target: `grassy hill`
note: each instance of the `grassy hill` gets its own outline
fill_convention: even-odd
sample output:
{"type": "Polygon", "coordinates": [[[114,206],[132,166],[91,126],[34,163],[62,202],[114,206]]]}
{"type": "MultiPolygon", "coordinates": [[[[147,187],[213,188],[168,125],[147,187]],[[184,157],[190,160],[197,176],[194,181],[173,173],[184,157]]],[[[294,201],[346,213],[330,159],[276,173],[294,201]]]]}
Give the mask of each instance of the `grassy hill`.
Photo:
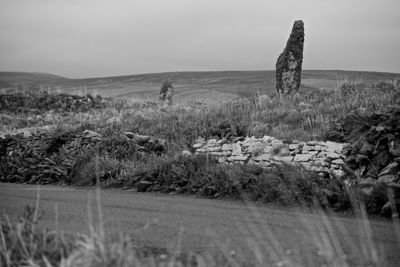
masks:
{"type": "MultiPolygon", "coordinates": [[[[161,84],[164,80],[169,79],[173,80],[175,85],[175,98],[177,102],[192,100],[201,102],[210,101],[228,101],[240,97],[246,97],[258,94],[270,94],[275,92],[275,71],[216,71],[211,72],[178,72],[160,73],[105,77],[78,79],[68,79],[50,74],[34,73],[22,73],[0,72],[0,88],[8,85],[29,84],[39,84],[47,89],[72,93],[83,92],[94,92],[104,96],[121,97],[130,97],[156,100],[158,96],[161,84]]],[[[329,89],[335,88],[345,81],[364,81],[368,82],[380,80],[386,80],[396,78],[400,74],[373,72],[330,70],[304,70],[302,80],[302,91],[312,90],[316,88],[329,89]]]]}
{"type": "Polygon", "coordinates": [[[22,72],[0,72],[0,88],[7,88],[19,86],[28,86],[36,84],[46,84],[53,83],[59,81],[66,80],[66,78],[59,76],[47,73],[22,72]]]}

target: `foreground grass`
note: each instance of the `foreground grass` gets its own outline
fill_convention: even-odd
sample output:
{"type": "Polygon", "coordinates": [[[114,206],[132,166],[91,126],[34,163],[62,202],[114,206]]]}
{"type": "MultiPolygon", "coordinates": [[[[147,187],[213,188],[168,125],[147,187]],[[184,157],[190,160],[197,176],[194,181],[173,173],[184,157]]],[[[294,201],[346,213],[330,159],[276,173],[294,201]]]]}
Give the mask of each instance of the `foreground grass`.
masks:
{"type": "Polygon", "coordinates": [[[24,266],[37,267],[42,266],[49,267],[53,266],[70,267],[111,266],[115,267],[132,266],[243,266],[250,266],[239,263],[234,257],[226,256],[222,253],[214,253],[200,254],[196,252],[169,252],[165,249],[145,246],[139,246],[127,235],[121,235],[117,237],[106,237],[102,226],[95,230],[94,225],[90,225],[90,234],[78,234],[65,236],[61,231],[50,231],[39,227],[38,223],[40,216],[37,202],[36,207],[27,206],[19,222],[13,223],[6,217],[0,219],[0,265],[5,267],[24,266]]]}
{"type": "MultiPolygon", "coordinates": [[[[305,216],[298,214],[301,224],[312,237],[315,243],[317,255],[292,254],[290,249],[283,249],[273,232],[264,232],[264,227],[258,216],[257,207],[248,202],[248,207],[258,221],[254,225],[250,223],[246,227],[267,235],[267,241],[274,245],[267,251],[261,251],[261,245],[254,240],[245,240],[254,255],[249,258],[242,258],[226,245],[221,244],[212,250],[192,251],[182,250],[178,236],[176,242],[176,246],[170,250],[158,247],[151,247],[137,243],[127,234],[121,233],[117,236],[105,235],[100,196],[100,191],[96,190],[98,221],[94,222],[89,220],[89,234],[82,234],[78,233],[65,235],[62,230],[57,228],[57,213],[55,231],[46,230],[40,226],[39,191],[35,207],[27,206],[23,214],[17,222],[12,221],[6,216],[0,217],[0,266],[10,267],[19,266],[44,267],[59,266],[63,267],[82,266],[113,266],[117,267],[130,266],[244,266],[390,266],[385,257],[385,251],[380,250],[373,241],[373,235],[363,205],[353,206],[356,215],[355,222],[359,227],[359,234],[364,240],[358,244],[346,239],[344,243],[337,238],[337,231],[346,232],[344,225],[338,224],[331,220],[316,204],[316,208],[311,209],[313,216],[305,216]]],[[[92,211],[88,209],[89,218],[93,218],[92,211]]]]}

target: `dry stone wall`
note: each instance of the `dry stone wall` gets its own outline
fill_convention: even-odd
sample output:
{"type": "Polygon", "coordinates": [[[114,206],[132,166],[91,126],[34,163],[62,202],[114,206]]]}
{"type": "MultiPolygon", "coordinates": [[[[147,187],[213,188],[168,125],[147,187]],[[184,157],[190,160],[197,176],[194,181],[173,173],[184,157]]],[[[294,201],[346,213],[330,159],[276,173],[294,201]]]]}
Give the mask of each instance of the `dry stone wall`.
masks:
{"type": "Polygon", "coordinates": [[[287,143],[269,136],[265,136],[262,138],[238,138],[232,141],[225,139],[212,139],[206,140],[199,138],[193,146],[196,154],[209,154],[217,157],[220,163],[246,163],[259,165],[266,168],[269,168],[277,164],[288,164],[301,167],[308,171],[315,172],[324,177],[343,177],[345,173],[343,172],[344,160],[349,149],[349,143],[338,143],[329,141],[325,142],[319,141],[299,142],[287,143]]]}

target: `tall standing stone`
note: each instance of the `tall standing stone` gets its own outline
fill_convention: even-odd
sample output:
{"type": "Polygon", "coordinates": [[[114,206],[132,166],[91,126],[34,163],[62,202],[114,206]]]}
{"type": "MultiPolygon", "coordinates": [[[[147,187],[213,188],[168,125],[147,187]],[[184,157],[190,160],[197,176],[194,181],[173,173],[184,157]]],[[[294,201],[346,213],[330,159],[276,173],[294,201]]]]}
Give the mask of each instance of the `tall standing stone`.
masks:
{"type": "Polygon", "coordinates": [[[285,48],[283,52],[279,57],[276,64],[276,83],[277,92],[281,94],[288,94],[299,91],[301,80],[302,63],[303,59],[304,35],[304,24],[302,20],[299,20],[294,23],[292,31],[288,40],[285,48]]]}

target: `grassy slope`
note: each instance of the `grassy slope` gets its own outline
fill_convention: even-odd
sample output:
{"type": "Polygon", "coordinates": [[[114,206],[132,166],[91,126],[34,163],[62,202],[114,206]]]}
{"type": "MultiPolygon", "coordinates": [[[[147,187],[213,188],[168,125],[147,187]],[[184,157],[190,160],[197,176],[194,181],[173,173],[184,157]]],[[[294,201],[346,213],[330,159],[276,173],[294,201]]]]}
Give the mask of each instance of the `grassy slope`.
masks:
{"type": "MultiPolygon", "coordinates": [[[[258,91],[262,94],[275,92],[275,71],[221,71],[219,72],[186,72],[164,73],[135,75],[114,77],[82,79],[63,82],[58,84],[59,88],[65,90],[82,90],[82,88],[92,89],[103,95],[112,96],[129,96],[143,98],[157,99],[157,98],[162,81],[169,78],[175,81],[176,100],[190,99],[203,100],[230,100],[240,96],[248,96],[255,95],[258,91]]],[[[336,88],[337,81],[354,80],[382,80],[394,78],[397,74],[385,73],[363,72],[334,71],[307,70],[303,72],[303,80],[304,90],[311,89],[306,87],[329,88],[336,88]]]]}
{"type": "MultiPolygon", "coordinates": [[[[178,101],[194,100],[202,102],[209,101],[219,101],[223,100],[228,101],[236,98],[239,96],[251,96],[260,92],[269,94],[275,92],[275,71],[221,71],[217,72],[176,72],[147,74],[92,78],[82,79],[63,79],[58,76],[53,76],[45,74],[38,74],[16,73],[16,74],[0,72],[0,88],[3,81],[14,84],[29,81],[38,81],[46,85],[55,90],[74,92],[81,92],[85,90],[94,91],[104,96],[131,97],[149,99],[153,100],[157,99],[161,83],[168,78],[175,81],[175,99],[178,101]]],[[[399,76],[398,74],[373,72],[347,71],[333,70],[329,71],[313,70],[305,70],[303,73],[303,90],[311,90],[314,88],[333,88],[337,87],[338,83],[345,81],[357,81],[361,80],[372,81],[391,79],[399,76]]]]}
{"type": "Polygon", "coordinates": [[[47,73],[20,72],[0,72],[0,88],[8,87],[12,87],[22,85],[40,84],[45,83],[45,84],[52,83],[56,82],[57,81],[65,80],[66,78],[59,76],[47,73]]]}

